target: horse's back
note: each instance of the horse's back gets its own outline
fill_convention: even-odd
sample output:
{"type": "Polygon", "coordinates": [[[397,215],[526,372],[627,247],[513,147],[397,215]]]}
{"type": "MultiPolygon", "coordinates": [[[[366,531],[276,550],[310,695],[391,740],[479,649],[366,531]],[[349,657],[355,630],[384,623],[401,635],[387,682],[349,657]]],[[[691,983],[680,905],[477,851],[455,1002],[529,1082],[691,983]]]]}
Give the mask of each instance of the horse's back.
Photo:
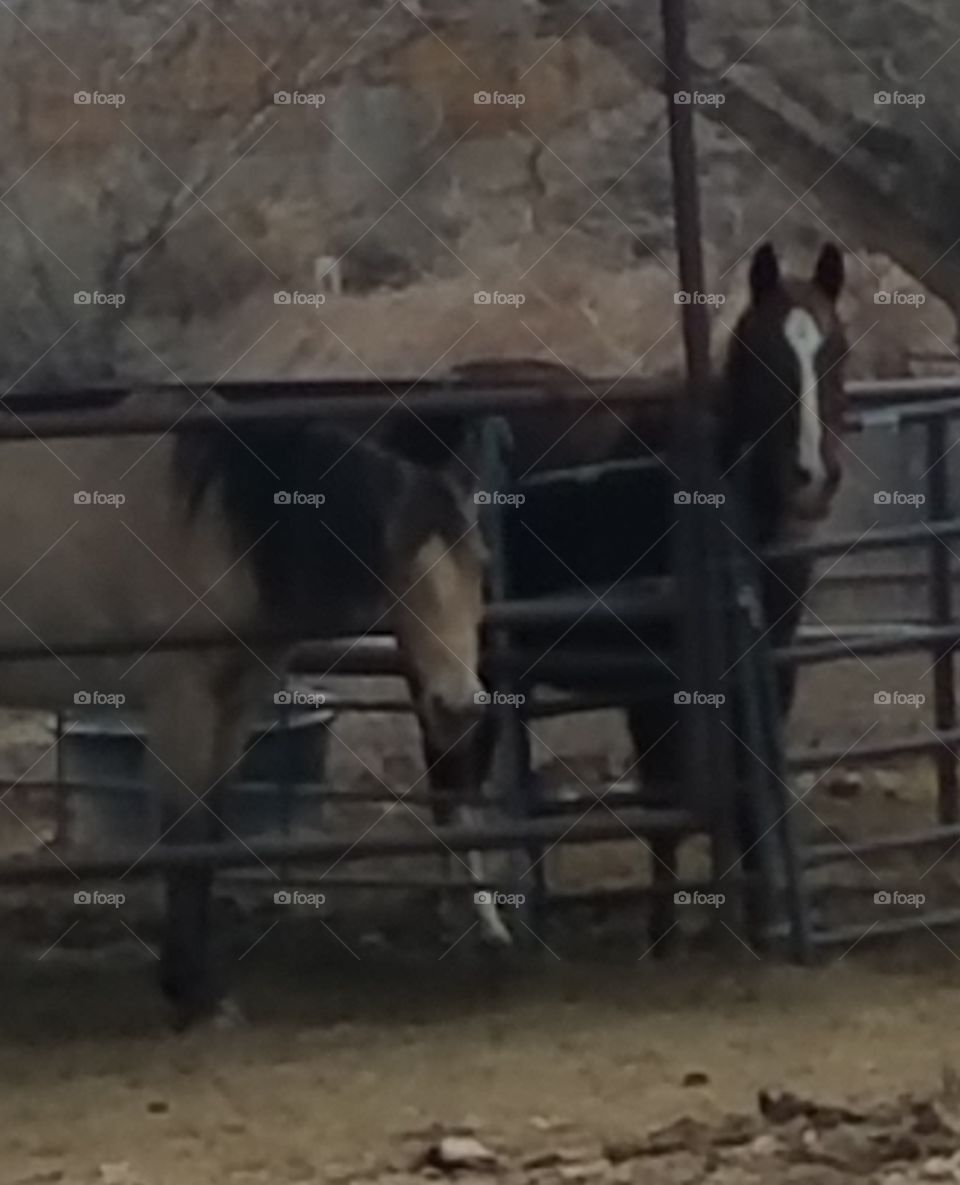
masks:
{"type": "Polygon", "coordinates": [[[157,637],[169,632],[242,627],[250,618],[257,600],[247,567],[240,563],[225,518],[213,499],[192,515],[175,464],[176,437],[171,434],[14,441],[5,443],[0,478],[0,647],[50,647],[50,658],[13,664],[0,658],[0,702],[58,700],[66,688],[83,689],[82,679],[108,680],[113,672],[127,670],[135,655],[112,660],[67,659],[60,663],[55,656],[58,645],[104,638],[157,637]]]}

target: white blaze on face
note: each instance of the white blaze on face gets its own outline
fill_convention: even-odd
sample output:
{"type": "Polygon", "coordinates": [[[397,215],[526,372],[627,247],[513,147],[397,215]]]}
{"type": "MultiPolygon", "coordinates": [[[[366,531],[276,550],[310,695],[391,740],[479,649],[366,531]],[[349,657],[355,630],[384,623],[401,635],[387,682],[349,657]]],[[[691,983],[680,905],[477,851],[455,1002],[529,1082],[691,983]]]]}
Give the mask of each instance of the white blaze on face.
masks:
{"type": "Polygon", "coordinates": [[[783,327],[784,335],[797,357],[800,373],[800,417],[798,451],[798,465],[809,477],[808,493],[817,491],[824,485],[827,476],[821,452],[823,429],[820,413],[816,358],[825,338],[814,317],[805,309],[795,308],[788,314],[783,327]]]}

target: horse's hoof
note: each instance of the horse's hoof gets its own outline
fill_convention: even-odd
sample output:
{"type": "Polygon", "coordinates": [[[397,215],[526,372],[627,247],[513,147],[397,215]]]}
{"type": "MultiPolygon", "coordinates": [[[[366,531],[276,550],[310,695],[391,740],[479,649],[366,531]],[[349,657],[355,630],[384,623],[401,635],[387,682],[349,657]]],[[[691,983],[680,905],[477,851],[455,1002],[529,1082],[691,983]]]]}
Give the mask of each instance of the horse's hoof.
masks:
{"type": "Polygon", "coordinates": [[[220,1001],[212,1015],[211,1022],[213,1028],[220,1031],[232,1031],[246,1026],[248,1022],[246,1016],[236,1001],[229,997],[220,1001]]]}
{"type": "Polygon", "coordinates": [[[510,931],[498,917],[481,919],[480,932],[483,942],[489,946],[502,949],[512,947],[514,943],[514,938],[510,931]]]}
{"type": "Polygon", "coordinates": [[[175,1032],[181,1033],[189,1031],[233,1031],[246,1025],[247,1020],[237,1003],[231,999],[226,998],[215,1002],[171,1002],[171,1026],[175,1032]]]}

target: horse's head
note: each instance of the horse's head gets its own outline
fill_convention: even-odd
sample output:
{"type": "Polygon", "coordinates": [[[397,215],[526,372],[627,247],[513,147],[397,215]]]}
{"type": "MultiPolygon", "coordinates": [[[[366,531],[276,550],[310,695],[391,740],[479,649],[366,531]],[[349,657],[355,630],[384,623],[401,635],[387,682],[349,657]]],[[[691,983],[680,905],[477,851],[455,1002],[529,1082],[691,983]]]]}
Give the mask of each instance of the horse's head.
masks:
{"type": "Polygon", "coordinates": [[[818,520],[826,515],[841,478],[838,450],[843,404],[842,361],[848,349],[836,305],[844,280],[843,258],[833,244],[824,245],[810,279],[782,277],[774,248],[767,243],[757,250],[750,269],[751,304],[737,322],[730,347],[721,409],[722,462],[727,469],[746,465],[754,503],[762,512],[768,528],[776,529],[785,520],[818,520]]]}
{"type": "Polygon", "coordinates": [[[394,508],[392,536],[388,543],[391,559],[390,583],[397,600],[390,614],[390,624],[398,639],[418,710],[430,738],[432,751],[443,751],[457,743],[481,709],[483,687],[479,679],[480,633],[484,611],[487,552],[480,532],[470,466],[458,461],[438,469],[416,466],[416,476],[394,508]]]}

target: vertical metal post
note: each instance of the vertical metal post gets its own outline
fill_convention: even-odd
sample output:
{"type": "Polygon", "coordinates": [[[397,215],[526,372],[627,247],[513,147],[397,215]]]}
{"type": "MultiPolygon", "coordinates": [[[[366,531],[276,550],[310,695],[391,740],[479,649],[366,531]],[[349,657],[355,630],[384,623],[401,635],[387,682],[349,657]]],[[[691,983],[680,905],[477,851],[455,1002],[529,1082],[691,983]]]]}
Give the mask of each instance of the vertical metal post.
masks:
{"type": "MultiPolygon", "coordinates": [[[[508,630],[500,628],[493,630],[489,650],[492,656],[492,669],[488,677],[494,691],[502,693],[503,699],[490,707],[496,724],[496,739],[491,769],[494,785],[506,788],[510,812],[519,819],[534,818],[540,806],[532,792],[533,776],[530,761],[530,746],[521,705],[509,703],[506,697],[518,691],[513,675],[507,673],[504,661],[509,655],[511,641],[508,630]]],[[[511,582],[502,506],[491,503],[482,507],[481,525],[490,554],[487,588],[492,601],[502,601],[510,595],[511,582]]],[[[508,422],[498,417],[485,420],[482,431],[482,479],[486,489],[505,492],[512,487],[513,478],[506,458],[513,442],[508,422]]],[[[523,909],[536,924],[544,904],[546,887],[541,848],[534,843],[524,849],[527,860],[535,867],[530,877],[532,885],[523,909]]]]}
{"type": "MultiPolygon", "coordinates": [[[[927,518],[934,521],[951,518],[951,497],[948,463],[945,459],[948,449],[948,420],[942,416],[935,416],[925,421],[927,481],[927,518]]],[[[931,538],[929,552],[929,600],[930,622],[934,626],[951,624],[953,618],[951,555],[949,547],[939,538],[931,538]]],[[[933,669],[934,703],[934,725],[937,730],[946,731],[955,727],[957,719],[953,648],[948,645],[934,648],[935,663],[933,669]]],[[[959,819],[957,757],[954,748],[941,745],[935,752],[938,781],[938,819],[943,824],[955,824],[959,819]]]]}
{"type": "Polygon", "coordinates": [[[65,781],[62,753],[60,745],[64,734],[62,713],[55,713],[55,772],[56,794],[54,831],[56,844],[65,846],[69,844],[71,809],[70,792],[65,781]]]}
{"type": "MultiPolygon", "coordinates": [[[[688,689],[717,691],[723,668],[724,626],[722,569],[717,544],[716,523],[709,520],[714,510],[704,505],[686,505],[680,520],[676,575],[681,592],[680,669],[688,689]]],[[[666,68],[665,83],[670,134],[676,245],[680,287],[689,294],[705,291],[693,113],[693,104],[677,102],[677,94],[692,91],[685,0],[661,0],[666,68]]],[[[678,445],[677,464],[681,481],[688,490],[711,489],[718,479],[707,412],[711,385],[709,330],[706,305],[692,299],[680,305],[687,374],[686,398],[677,406],[674,438],[678,445]]],[[[736,858],[731,792],[732,744],[716,709],[697,707],[684,712],[685,790],[690,805],[703,800],[700,787],[709,776],[710,786],[714,866],[723,872],[736,858]]]]}

